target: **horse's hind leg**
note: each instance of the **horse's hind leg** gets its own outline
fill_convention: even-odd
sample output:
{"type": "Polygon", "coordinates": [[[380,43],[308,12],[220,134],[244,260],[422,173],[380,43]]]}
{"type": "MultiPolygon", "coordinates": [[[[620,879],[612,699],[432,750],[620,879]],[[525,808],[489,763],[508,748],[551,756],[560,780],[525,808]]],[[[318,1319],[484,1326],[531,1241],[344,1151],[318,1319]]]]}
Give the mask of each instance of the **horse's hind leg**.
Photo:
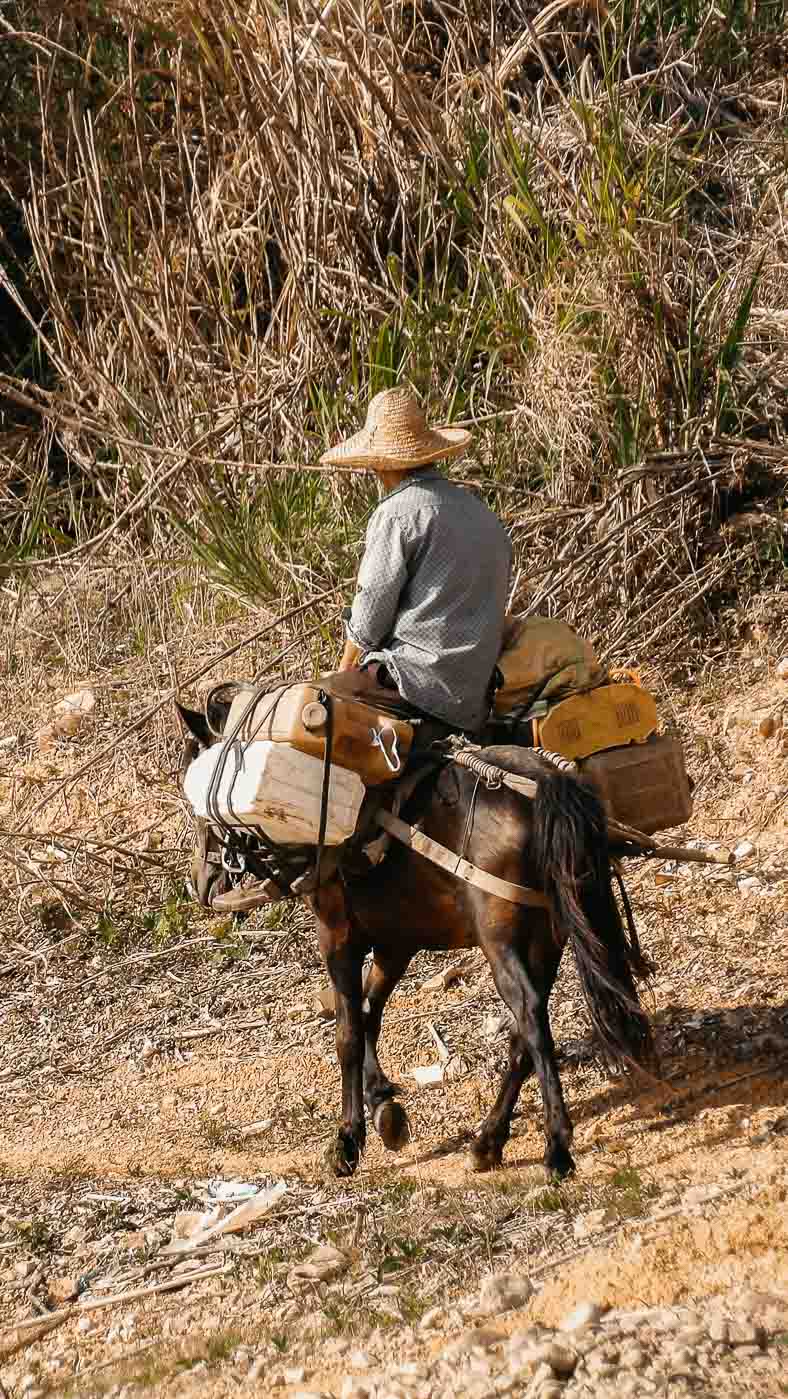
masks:
{"type": "Polygon", "coordinates": [[[512,1116],[525,1078],[533,1071],[533,1061],[524,1038],[519,1030],[515,1029],[510,1033],[509,1048],[509,1063],[496,1100],[471,1147],[474,1169],[480,1171],[489,1170],[501,1165],[504,1147],[509,1139],[512,1116]]]}
{"type": "Polygon", "coordinates": [[[544,1107],[544,1123],[546,1138],[545,1166],[549,1172],[565,1176],[575,1169],[570,1151],[572,1127],[564,1102],[548,1015],[548,1001],[560,960],[561,950],[544,915],[531,913],[528,917],[527,930],[511,936],[511,929],[501,925],[485,938],[483,946],[499,993],[515,1017],[516,1027],[511,1037],[509,1067],[496,1102],[471,1150],[478,1169],[487,1169],[500,1163],[503,1149],[510,1135],[511,1119],[524,1078],[533,1068],[539,1081],[544,1107]]]}
{"type": "Polygon", "coordinates": [[[406,970],[411,958],[411,953],[376,950],[373,963],[368,975],[364,991],[364,1029],[365,1041],[364,1064],[364,1097],[374,1125],[388,1150],[399,1150],[407,1143],[410,1134],[407,1115],[403,1107],[393,1100],[398,1090],[381,1069],[377,1055],[377,1046],[385,1004],[406,970]]]}

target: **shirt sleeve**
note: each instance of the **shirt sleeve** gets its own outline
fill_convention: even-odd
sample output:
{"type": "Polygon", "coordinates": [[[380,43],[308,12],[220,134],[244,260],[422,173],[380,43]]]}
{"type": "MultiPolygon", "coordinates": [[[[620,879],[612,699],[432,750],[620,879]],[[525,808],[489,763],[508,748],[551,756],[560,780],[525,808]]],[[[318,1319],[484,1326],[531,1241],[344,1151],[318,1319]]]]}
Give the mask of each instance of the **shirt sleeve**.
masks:
{"type": "Polygon", "coordinates": [[[347,627],[349,637],[364,651],[374,650],[382,646],[391,634],[398,611],[401,596],[408,579],[409,544],[403,520],[395,516],[388,516],[383,512],[376,512],[369,522],[364,553],[359,572],[356,593],[347,627]]]}

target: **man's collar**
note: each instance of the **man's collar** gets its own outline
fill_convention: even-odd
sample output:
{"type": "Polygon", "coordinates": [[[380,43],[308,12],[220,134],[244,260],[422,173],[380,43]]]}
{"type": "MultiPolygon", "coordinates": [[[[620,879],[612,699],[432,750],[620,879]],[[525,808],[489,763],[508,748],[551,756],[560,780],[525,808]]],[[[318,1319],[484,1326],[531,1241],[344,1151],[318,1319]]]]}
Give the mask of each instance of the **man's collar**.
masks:
{"type": "Polygon", "coordinates": [[[445,480],[444,474],[436,467],[431,464],[423,468],[409,472],[407,477],[396,487],[381,497],[381,502],[390,500],[397,494],[406,489],[415,481],[422,482],[428,480],[445,480]]]}

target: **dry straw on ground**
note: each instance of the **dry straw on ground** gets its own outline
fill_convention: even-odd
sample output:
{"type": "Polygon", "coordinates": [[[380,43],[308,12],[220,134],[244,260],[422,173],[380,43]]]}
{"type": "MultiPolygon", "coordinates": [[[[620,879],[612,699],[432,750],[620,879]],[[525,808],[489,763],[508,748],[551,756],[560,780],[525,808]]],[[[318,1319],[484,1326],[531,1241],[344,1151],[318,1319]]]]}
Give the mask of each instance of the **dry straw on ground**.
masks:
{"type": "MultiPolygon", "coordinates": [[[[313,596],[349,597],[372,493],[365,482],[313,469],[322,448],[362,420],[367,395],[391,381],[411,381],[437,416],[474,426],[474,451],[452,471],[477,485],[510,525],[516,546],[515,607],[567,615],[612,659],[691,668],[737,638],[741,605],[782,578],[788,292],[784,154],[785,40],[776,6],[696,15],[680,5],[480,5],[285,6],[219,3],[57,5],[19,0],[0,14],[8,98],[0,118],[5,303],[13,336],[0,363],[0,517],[3,533],[2,621],[7,711],[24,756],[52,701],[85,680],[98,687],[97,722],[109,742],[212,656],[313,596]]],[[[181,840],[173,723],[159,712],[87,774],[64,807],[63,779],[75,768],[66,748],[42,762],[37,780],[14,778],[5,813],[8,851],[16,890],[31,859],[33,808],[50,829],[118,844],[153,788],[167,816],[165,850],[181,840]]],[[[259,674],[284,650],[289,675],[329,664],[340,638],[333,603],[231,661],[234,673],[259,674]]]]}

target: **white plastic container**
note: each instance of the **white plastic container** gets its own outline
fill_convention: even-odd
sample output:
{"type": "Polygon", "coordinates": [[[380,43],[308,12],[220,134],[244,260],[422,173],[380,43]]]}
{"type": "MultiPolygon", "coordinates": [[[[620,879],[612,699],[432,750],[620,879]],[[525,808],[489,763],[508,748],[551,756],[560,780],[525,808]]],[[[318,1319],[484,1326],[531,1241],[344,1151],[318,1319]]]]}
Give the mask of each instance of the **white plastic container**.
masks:
{"type": "MultiPolygon", "coordinates": [[[[324,766],[322,760],[299,751],[284,743],[267,741],[255,741],[248,743],[218,743],[201,753],[190,765],[184,780],[184,791],[198,816],[208,817],[207,802],[209,787],[218,763],[227,755],[215,799],[216,811],[222,821],[231,826],[258,827],[272,840],[283,843],[315,845],[318,841],[324,766]]],[[[332,764],[325,841],[327,845],[338,845],[351,837],[355,831],[365,791],[364,784],[358,774],[332,764]]]]}

